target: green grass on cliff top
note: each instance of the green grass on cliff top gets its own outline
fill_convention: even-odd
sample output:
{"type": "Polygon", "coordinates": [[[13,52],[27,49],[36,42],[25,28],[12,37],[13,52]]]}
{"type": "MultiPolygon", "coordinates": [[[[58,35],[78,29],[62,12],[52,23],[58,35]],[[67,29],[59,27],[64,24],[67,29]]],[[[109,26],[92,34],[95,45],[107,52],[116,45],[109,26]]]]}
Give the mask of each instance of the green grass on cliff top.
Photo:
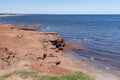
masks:
{"type": "Polygon", "coordinates": [[[18,75],[22,78],[25,79],[26,78],[27,79],[29,77],[34,79],[32,80],[93,80],[93,79],[84,74],[80,72],[75,72],[67,75],[59,76],[46,76],[48,75],[44,76],[46,75],[41,75],[41,76],[37,74],[39,73],[33,72],[26,72],[16,71],[11,73],[10,73],[0,76],[0,80],[5,80],[10,77],[14,75],[18,75]]]}

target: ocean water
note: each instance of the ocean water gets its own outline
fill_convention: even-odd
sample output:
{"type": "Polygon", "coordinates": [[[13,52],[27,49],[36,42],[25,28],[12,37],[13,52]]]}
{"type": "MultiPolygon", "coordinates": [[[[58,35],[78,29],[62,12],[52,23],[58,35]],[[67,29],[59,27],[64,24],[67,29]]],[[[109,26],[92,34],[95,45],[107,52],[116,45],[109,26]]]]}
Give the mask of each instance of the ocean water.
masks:
{"type": "Polygon", "coordinates": [[[52,31],[59,32],[57,33],[61,34],[66,41],[74,41],[78,42],[87,48],[86,49],[86,50],[80,52],[78,51],[74,51],[75,53],[79,55],[82,59],[95,62],[106,66],[106,69],[114,69],[118,71],[120,71],[120,15],[23,15],[21,16],[14,16],[4,17],[0,17],[0,23],[4,23],[22,25],[33,25],[41,27],[43,32],[52,31]]]}

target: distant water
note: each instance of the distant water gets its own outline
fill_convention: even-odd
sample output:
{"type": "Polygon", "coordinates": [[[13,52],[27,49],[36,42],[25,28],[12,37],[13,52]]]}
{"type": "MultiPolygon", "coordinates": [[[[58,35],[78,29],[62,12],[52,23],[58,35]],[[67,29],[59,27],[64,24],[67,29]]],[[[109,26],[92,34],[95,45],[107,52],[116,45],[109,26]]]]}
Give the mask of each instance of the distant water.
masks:
{"type": "Polygon", "coordinates": [[[81,52],[77,51],[75,51],[79,56],[86,60],[93,60],[97,62],[106,66],[106,69],[115,69],[120,71],[120,15],[24,15],[22,16],[18,16],[4,17],[0,17],[0,23],[5,23],[21,25],[34,25],[42,27],[42,31],[55,31],[59,33],[63,36],[65,40],[74,41],[76,41],[80,43],[86,47],[86,50],[81,52]]]}

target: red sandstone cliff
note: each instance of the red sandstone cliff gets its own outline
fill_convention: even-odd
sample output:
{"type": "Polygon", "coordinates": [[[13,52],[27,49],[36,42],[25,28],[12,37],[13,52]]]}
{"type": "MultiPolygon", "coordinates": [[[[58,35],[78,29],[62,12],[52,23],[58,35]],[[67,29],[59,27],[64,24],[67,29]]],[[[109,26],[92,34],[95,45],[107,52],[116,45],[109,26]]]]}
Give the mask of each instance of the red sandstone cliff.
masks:
{"type": "MultiPolygon", "coordinates": [[[[63,50],[66,48],[64,48],[67,44],[67,46],[71,46],[69,45],[73,43],[65,44],[65,43],[61,36],[58,33],[54,32],[46,33],[33,31],[39,29],[35,27],[30,28],[28,27],[18,27],[14,25],[4,24],[0,24],[0,70],[6,70],[9,72],[10,69],[12,69],[12,71],[21,70],[38,71],[53,74],[62,74],[69,73],[69,72],[77,70],[77,68],[73,63],[72,61],[65,58],[63,50]],[[27,67],[25,66],[26,64],[27,66],[27,67]]],[[[72,46],[69,48],[73,49],[72,46]]],[[[78,49],[81,50],[80,46],[78,49]]]]}

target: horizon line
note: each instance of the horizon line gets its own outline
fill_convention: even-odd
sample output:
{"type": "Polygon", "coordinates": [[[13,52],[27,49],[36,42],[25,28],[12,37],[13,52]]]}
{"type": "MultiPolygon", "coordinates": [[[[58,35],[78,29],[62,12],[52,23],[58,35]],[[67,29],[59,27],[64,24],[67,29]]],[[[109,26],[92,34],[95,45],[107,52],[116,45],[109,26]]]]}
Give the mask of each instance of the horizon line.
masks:
{"type": "Polygon", "coordinates": [[[120,15],[120,13],[0,13],[1,14],[17,14],[30,15],[40,15],[38,14],[43,15],[120,15]]]}

